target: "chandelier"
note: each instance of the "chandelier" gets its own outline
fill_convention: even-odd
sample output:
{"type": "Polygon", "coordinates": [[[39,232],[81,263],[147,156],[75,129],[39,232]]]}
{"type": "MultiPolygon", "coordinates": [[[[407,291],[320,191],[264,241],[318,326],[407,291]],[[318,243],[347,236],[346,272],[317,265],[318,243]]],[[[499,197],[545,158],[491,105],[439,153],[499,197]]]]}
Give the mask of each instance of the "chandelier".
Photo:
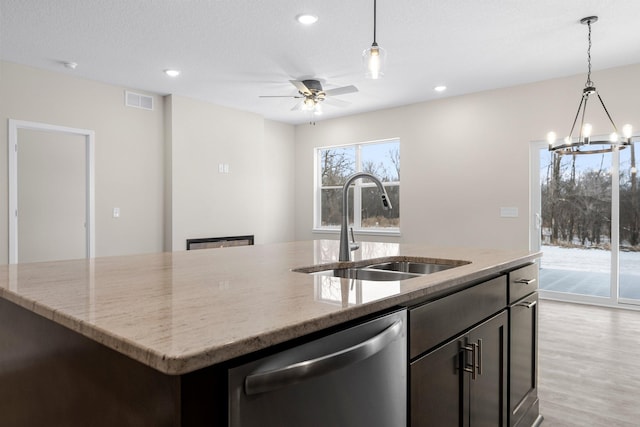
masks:
{"type": "Polygon", "coordinates": [[[630,145],[632,140],[632,127],[628,123],[622,127],[622,134],[620,133],[593,82],[591,78],[591,25],[598,20],[598,16],[590,16],[580,19],[580,23],[588,26],[588,48],[587,52],[588,64],[588,70],[587,79],[583,90],[578,108],[568,136],[558,142],[555,132],[549,132],[547,138],[549,145],[549,150],[561,154],[591,154],[612,152],[616,149],[623,149],[630,145]],[[586,119],[586,114],[589,98],[594,94],[612,126],[612,132],[605,138],[592,136],[593,127],[586,119]],[[576,137],[572,136],[580,119],[579,133],[576,137]]]}

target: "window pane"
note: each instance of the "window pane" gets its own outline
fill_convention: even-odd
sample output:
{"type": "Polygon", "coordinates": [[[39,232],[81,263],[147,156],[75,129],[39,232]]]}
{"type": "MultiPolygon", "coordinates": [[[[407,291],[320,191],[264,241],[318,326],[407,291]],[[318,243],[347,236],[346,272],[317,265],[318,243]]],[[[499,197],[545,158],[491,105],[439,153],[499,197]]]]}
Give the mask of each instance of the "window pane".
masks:
{"type": "Polygon", "coordinates": [[[357,172],[369,172],[384,182],[394,184],[386,186],[393,209],[389,211],[384,210],[375,186],[369,179],[357,180],[350,189],[348,211],[349,225],[357,224],[356,230],[363,228],[399,228],[400,207],[399,203],[399,140],[391,140],[382,142],[357,144],[341,147],[321,148],[317,150],[318,173],[317,180],[320,184],[320,206],[316,206],[317,227],[340,227],[342,212],[342,187],[350,175],[357,172]]]}
{"type": "Polygon", "coordinates": [[[623,298],[640,300],[640,180],[637,173],[636,156],[636,149],[640,147],[640,143],[635,143],[620,152],[620,251],[619,258],[620,262],[619,289],[619,296],[623,298]]]}
{"type": "Polygon", "coordinates": [[[335,186],[342,185],[346,182],[346,178],[355,172],[355,147],[340,147],[320,150],[321,186],[335,186]]]}
{"type": "Polygon", "coordinates": [[[561,156],[542,149],[541,159],[542,245],[543,257],[541,261],[541,289],[587,295],[608,297],[610,293],[611,255],[611,178],[610,174],[611,154],[569,155],[561,156]]]}
{"type": "Polygon", "coordinates": [[[362,228],[378,228],[399,227],[400,212],[399,193],[399,186],[385,186],[388,195],[393,209],[387,210],[383,209],[380,194],[376,186],[362,188],[362,228]]]}
{"type": "Polygon", "coordinates": [[[362,171],[370,173],[374,175],[384,182],[395,182],[399,181],[400,172],[399,141],[393,141],[381,143],[363,145],[361,149],[361,153],[362,171]]]}
{"type": "MultiPolygon", "coordinates": [[[[342,219],[342,188],[337,189],[321,189],[321,205],[322,209],[321,216],[321,226],[333,226],[340,227],[342,219]]],[[[349,224],[353,223],[353,186],[349,190],[349,210],[348,214],[349,218],[349,224]]]]}

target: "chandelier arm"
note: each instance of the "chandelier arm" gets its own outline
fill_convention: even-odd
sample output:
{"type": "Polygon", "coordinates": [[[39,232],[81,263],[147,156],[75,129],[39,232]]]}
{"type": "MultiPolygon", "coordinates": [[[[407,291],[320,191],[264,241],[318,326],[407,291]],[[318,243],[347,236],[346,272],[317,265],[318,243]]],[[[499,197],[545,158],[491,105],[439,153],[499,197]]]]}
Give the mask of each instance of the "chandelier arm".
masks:
{"type": "Polygon", "coordinates": [[[618,133],[618,131],[617,127],[614,122],[611,116],[602,99],[598,92],[596,92],[598,98],[605,112],[613,127],[615,132],[618,133]]]}
{"type": "Polygon", "coordinates": [[[583,133],[586,113],[589,96],[584,94],[583,99],[584,103],[583,104],[582,114],[581,118],[580,129],[580,141],[584,141],[583,133]]]}
{"type": "Polygon", "coordinates": [[[581,97],[581,98],[577,112],[575,117],[569,134],[569,138],[571,139],[573,134],[574,129],[584,102],[584,97],[581,97]]]}

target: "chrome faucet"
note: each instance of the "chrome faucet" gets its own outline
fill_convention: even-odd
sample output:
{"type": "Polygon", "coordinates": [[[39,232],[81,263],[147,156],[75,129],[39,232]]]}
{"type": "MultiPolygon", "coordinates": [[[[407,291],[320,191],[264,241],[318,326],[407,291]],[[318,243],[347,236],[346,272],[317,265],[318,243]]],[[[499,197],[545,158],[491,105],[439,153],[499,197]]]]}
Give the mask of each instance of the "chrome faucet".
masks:
{"type": "MultiPolygon", "coordinates": [[[[364,172],[357,172],[348,177],[343,187],[342,220],[340,235],[340,244],[339,261],[350,261],[350,252],[358,249],[359,245],[355,241],[351,244],[349,243],[348,232],[348,188],[356,179],[363,178],[368,178],[374,182],[379,189],[382,203],[385,210],[392,209],[392,206],[388,196],[380,180],[372,174],[364,172]]],[[[353,240],[355,240],[353,236],[353,228],[351,231],[353,240]]]]}

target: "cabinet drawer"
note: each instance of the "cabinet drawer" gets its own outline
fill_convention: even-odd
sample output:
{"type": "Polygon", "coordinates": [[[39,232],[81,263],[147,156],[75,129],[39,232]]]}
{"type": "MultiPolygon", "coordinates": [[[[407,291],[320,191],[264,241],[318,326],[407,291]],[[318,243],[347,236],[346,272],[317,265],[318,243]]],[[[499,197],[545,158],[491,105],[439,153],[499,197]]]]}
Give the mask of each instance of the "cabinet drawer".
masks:
{"type": "Polygon", "coordinates": [[[533,263],[513,271],[509,272],[509,305],[526,296],[538,290],[539,268],[537,263],[533,263]]]}
{"type": "Polygon", "coordinates": [[[410,358],[414,358],[428,350],[498,312],[506,306],[507,279],[505,275],[493,279],[412,309],[409,312],[410,350],[410,358]]]}

